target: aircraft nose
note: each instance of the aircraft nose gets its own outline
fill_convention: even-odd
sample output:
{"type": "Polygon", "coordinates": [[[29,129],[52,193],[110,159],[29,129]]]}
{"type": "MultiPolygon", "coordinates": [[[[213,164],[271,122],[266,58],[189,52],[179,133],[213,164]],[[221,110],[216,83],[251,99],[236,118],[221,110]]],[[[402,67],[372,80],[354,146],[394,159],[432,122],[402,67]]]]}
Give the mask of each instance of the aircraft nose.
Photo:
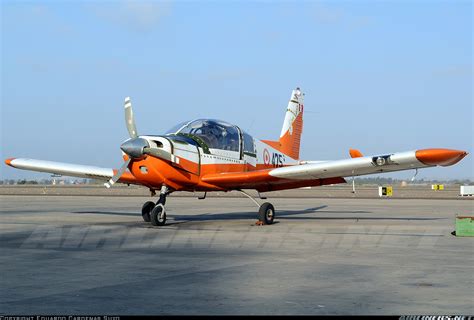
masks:
{"type": "Polygon", "coordinates": [[[143,154],[143,149],[150,146],[149,145],[148,143],[145,139],[137,137],[138,138],[132,138],[125,141],[121,146],[121,150],[132,158],[139,158],[143,157],[144,153],[143,154]]]}
{"type": "Polygon", "coordinates": [[[461,160],[468,154],[466,151],[447,149],[423,149],[421,150],[417,150],[415,154],[417,159],[421,162],[427,165],[432,165],[449,166],[455,164],[461,160]]]}

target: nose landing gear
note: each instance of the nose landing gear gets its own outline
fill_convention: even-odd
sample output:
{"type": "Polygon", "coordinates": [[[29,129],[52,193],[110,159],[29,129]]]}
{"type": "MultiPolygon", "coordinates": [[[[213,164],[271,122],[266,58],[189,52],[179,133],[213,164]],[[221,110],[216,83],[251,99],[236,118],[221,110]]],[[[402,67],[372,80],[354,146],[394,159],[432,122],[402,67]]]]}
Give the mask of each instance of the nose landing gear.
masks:
{"type": "Polygon", "coordinates": [[[154,226],[162,226],[166,224],[166,209],[165,211],[166,196],[170,193],[168,187],[162,186],[159,199],[156,204],[151,201],[147,201],[142,207],[142,217],[145,222],[150,222],[154,226]]]}
{"type": "Polygon", "coordinates": [[[142,207],[142,217],[145,222],[150,222],[151,220],[150,214],[153,209],[154,209],[155,205],[156,204],[152,201],[147,201],[142,207]]]}

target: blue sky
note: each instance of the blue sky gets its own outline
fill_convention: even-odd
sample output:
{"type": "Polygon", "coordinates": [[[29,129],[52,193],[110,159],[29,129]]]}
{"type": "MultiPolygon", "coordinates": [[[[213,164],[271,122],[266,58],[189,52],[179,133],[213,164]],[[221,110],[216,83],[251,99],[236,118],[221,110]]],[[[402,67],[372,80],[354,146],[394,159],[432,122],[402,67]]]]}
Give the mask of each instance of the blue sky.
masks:
{"type": "MultiPolygon", "coordinates": [[[[467,150],[472,154],[455,167],[427,169],[419,172],[419,178],[474,178],[472,31],[472,3],[468,1],[348,1],[313,2],[241,1],[227,2],[87,1],[83,2],[45,1],[1,1],[1,157],[25,157],[111,167],[121,166],[120,143],[128,137],[124,122],[123,103],[124,96],[131,96],[139,134],[160,134],[178,122],[198,117],[220,118],[236,124],[260,139],[276,139],[280,131],[288,99],[292,89],[299,85],[306,94],[302,158],[314,160],[347,158],[349,148],[359,148],[365,155],[437,147],[467,150]]],[[[17,170],[0,165],[0,178],[26,178],[44,176],[17,170]]],[[[398,177],[410,177],[413,172],[391,175],[398,177]]]]}

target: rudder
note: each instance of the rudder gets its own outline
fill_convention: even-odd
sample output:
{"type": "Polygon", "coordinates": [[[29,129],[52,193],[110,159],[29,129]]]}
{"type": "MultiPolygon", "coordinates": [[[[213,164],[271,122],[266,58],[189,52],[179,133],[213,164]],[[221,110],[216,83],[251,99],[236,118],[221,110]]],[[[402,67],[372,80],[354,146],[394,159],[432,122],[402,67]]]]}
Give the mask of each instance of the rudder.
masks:
{"type": "Polygon", "coordinates": [[[287,108],[283,125],[280,136],[279,141],[263,141],[265,142],[278,150],[294,159],[299,159],[301,137],[303,126],[304,93],[301,92],[300,88],[297,88],[292,91],[291,97],[287,108]]]}

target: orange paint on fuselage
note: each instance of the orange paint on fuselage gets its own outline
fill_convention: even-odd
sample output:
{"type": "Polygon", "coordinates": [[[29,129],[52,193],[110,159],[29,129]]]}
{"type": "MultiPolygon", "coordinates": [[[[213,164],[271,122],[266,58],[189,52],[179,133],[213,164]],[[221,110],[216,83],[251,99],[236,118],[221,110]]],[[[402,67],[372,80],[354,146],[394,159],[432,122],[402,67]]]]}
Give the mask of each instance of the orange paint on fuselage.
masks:
{"type": "Polygon", "coordinates": [[[133,175],[144,185],[153,189],[159,189],[164,184],[175,190],[198,191],[221,191],[226,189],[224,188],[201,181],[201,176],[226,172],[242,172],[247,170],[248,166],[244,164],[208,164],[200,166],[200,175],[189,172],[169,162],[147,155],[144,159],[132,162],[129,168],[133,175]],[[140,169],[144,166],[146,169],[140,169]]]}
{"type": "Polygon", "coordinates": [[[142,184],[152,189],[159,189],[164,184],[175,190],[192,190],[194,185],[196,185],[199,181],[199,176],[173,166],[172,164],[161,159],[150,156],[148,156],[143,159],[134,161],[130,164],[129,169],[136,178],[141,181],[142,184]]]}
{"type": "Polygon", "coordinates": [[[177,163],[173,163],[173,166],[177,167],[188,172],[195,174],[199,174],[200,172],[200,167],[199,163],[194,162],[187,159],[186,158],[177,156],[178,161],[177,163]]]}
{"type": "Polygon", "coordinates": [[[161,159],[151,156],[131,162],[129,169],[131,173],[125,173],[119,181],[129,183],[138,183],[153,189],[160,189],[163,184],[177,191],[228,191],[242,188],[251,189],[256,189],[260,191],[280,190],[290,188],[295,188],[309,186],[316,186],[331,183],[341,183],[346,181],[340,177],[335,180],[321,179],[299,181],[277,178],[269,175],[269,172],[276,166],[270,165],[259,164],[255,167],[249,164],[237,164],[233,163],[217,164],[205,164],[200,166],[200,173],[199,175],[186,171],[176,165],[161,159]],[[327,180],[332,182],[324,182],[327,180]]]}

